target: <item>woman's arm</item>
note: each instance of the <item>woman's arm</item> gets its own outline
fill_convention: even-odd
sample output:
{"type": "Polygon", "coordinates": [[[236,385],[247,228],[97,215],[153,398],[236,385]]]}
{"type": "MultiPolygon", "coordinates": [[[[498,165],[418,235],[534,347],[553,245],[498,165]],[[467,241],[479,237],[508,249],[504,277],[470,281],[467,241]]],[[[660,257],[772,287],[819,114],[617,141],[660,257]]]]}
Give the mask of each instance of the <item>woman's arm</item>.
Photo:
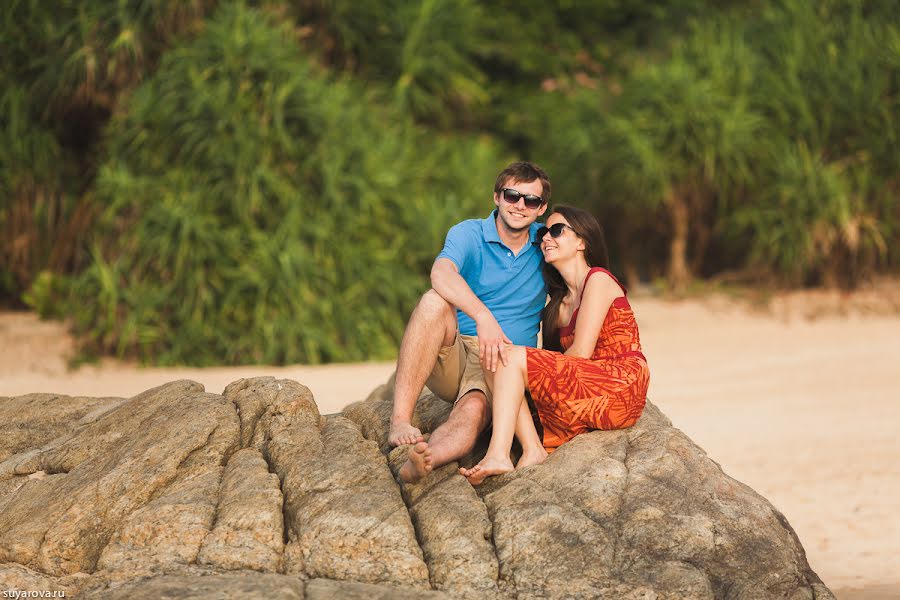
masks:
{"type": "Polygon", "coordinates": [[[624,295],[622,289],[611,276],[599,270],[589,277],[585,285],[581,302],[578,311],[573,344],[565,351],[565,355],[587,358],[592,356],[602,327],[609,309],[615,299],[624,295]]]}

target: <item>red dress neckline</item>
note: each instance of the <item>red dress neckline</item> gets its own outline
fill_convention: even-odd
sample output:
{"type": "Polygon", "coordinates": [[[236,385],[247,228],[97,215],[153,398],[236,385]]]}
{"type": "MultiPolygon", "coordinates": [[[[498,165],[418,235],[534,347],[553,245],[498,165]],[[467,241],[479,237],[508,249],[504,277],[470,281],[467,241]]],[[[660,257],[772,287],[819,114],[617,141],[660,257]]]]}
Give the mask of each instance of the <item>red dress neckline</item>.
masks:
{"type": "MultiPolygon", "coordinates": [[[[614,307],[619,300],[626,300],[625,306],[627,306],[627,290],[617,278],[611,272],[604,268],[600,267],[592,267],[586,275],[583,281],[582,289],[579,298],[579,305],[575,307],[567,325],[560,328],[560,335],[565,331],[573,329],[577,314],[580,308],[587,282],[591,275],[597,272],[603,272],[610,276],[623,291],[624,296],[618,297],[612,302],[614,307]]],[[[621,302],[618,307],[623,307],[621,302]]]]}

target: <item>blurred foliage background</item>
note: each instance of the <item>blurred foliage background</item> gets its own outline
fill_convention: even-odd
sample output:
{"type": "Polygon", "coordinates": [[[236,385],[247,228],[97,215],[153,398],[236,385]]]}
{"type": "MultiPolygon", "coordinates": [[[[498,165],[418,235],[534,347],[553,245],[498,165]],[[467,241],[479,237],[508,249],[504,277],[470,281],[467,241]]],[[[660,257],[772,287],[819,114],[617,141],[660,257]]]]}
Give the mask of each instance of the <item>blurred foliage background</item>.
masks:
{"type": "Polygon", "coordinates": [[[459,220],[488,214],[493,177],[513,159],[533,159],[550,172],[555,200],[595,210],[607,229],[614,265],[630,282],[661,281],[675,291],[708,277],[754,285],[854,287],[900,266],[900,18],[894,0],[596,1],[356,0],[229,1],[199,0],[5,0],[0,8],[0,298],[9,307],[31,306],[44,315],[70,319],[86,354],[114,354],[156,364],[314,363],[392,357],[448,228],[459,220]]]}

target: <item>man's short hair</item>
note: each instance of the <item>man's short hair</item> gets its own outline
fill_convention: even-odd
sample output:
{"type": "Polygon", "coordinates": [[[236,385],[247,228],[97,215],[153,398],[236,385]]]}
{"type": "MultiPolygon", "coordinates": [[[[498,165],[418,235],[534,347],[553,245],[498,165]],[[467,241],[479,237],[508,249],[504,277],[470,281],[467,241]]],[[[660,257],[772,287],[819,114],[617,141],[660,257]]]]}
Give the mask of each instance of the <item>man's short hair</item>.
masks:
{"type": "Polygon", "coordinates": [[[542,192],[541,196],[545,204],[549,201],[551,194],[551,184],[548,176],[539,166],[531,162],[524,161],[512,163],[499,174],[496,180],[494,188],[494,193],[499,195],[504,187],[510,182],[521,182],[526,183],[539,179],[542,186],[542,192]]]}

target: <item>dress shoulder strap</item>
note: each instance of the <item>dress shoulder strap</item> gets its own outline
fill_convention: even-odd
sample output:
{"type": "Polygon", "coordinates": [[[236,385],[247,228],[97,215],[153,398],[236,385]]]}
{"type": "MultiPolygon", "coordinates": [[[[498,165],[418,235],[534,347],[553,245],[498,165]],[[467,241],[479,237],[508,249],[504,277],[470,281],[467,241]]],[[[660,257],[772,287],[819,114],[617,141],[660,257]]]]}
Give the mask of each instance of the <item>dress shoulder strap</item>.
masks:
{"type": "Polygon", "coordinates": [[[588,280],[594,273],[601,272],[605,273],[610,276],[617,285],[622,289],[623,293],[627,296],[627,290],[621,282],[611,272],[604,268],[600,267],[592,267],[589,271],[585,278],[584,283],[582,286],[581,294],[579,298],[579,306],[583,296],[586,286],[588,280]]]}

